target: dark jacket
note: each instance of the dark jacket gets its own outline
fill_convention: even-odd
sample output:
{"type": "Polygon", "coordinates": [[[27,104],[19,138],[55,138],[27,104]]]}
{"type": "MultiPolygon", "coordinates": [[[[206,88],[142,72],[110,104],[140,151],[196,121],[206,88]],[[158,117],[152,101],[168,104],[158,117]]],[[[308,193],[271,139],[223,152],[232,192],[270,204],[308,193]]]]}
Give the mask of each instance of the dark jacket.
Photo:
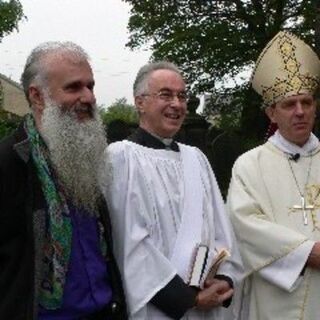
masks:
{"type": "MultiPolygon", "coordinates": [[[[37,318],[37,309],[38,305],[37,298],[41,275],[41,267],[42,248],[45,230],[45,202],[29,149],[29,143],[22,124],[13,135],[0,142],[0,319],[13,320],[29,320],[37,318]]],[[[109,309],[112,309],[112,317],[107,318],[122,320],[127,318],[124,297],[119,274],[112,251],[112,246],[110,224],[107,208],[104,203],[101,213],[102,220],[105,230],[105,236],[109,250],[107,258],[113,292],[113,298],[109,309]]]]}

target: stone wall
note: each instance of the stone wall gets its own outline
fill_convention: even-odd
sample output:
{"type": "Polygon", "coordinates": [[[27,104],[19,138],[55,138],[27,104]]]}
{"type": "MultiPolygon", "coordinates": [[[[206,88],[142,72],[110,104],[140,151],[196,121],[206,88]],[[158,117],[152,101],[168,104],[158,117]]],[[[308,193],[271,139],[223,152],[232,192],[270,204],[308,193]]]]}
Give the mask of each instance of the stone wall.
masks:
{"type": "Polygon", "coordinates": [[[3,100],[0,106],[1,108],[10,113],[21,117],[30,112],[29,106],[24,94],[22,87],[18,84],[4,75],[0,74],[0,81],[1,83],[0,90],[2,90],[2,95],[3,100]]]}

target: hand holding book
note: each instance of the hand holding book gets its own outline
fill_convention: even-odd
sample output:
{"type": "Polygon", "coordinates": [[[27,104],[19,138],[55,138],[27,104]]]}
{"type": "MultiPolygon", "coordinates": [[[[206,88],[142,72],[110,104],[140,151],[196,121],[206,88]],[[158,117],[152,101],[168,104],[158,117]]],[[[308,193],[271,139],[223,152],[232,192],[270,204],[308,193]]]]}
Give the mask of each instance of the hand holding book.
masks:
{"type": "Polygon", "coordinates": [[[233,290],[228,281],[215,278],[218,270],[221,265],[230,255],[229,251],[225,248],[218,250],[216,248],[214,252],[210,252],[208,246],[200,244],[196,247],[191,261],[189,285],[200,289],[197,295],[195,307],[204,310],[209,310],[215,307],[221,306],[226,301],[233,295],[233,290]]]}
{"type": "Polygon", "coordinates": [[[221,306],[226,301],[232,297],[234,290],[230,287],[229,283],[224,280],[216,279],[205,280],[206,285],[204,289],[200,290],[197,295],[196,302],[196,308],[203,310],[209,310],[215,307],[221,306]]]}
{"type": "Polygon", "coordinates": [[[217,272],[220,266],[230,255],[229,251],[224,248],[220,250],[216,250],[216,252],[210,253],[208,247],[204,245],[198,245],[195,249],[193,257],[191,263],[189,281],[190,286],[198,287],[202,287],[205,280],[208,279],[213,279],[217,272]]]}

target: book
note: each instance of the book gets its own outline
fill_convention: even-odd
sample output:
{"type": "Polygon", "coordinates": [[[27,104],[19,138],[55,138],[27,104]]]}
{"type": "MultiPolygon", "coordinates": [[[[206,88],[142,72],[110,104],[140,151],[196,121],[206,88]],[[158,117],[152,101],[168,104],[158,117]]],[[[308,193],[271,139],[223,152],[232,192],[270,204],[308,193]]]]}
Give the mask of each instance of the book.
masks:
{"type": "Polygon", "coordinates": [[[221,264],[229,257],[230,257],[230,253],[227,249],[223,248],[224,249],[219,250],[215,256],[214,256],[210,267],[208,272],[206,276],[206,279],[214,278],[221,264]]]}
{"type": "Polygon", "coordinates": [[[215,252],[210,252],[208,246],[201,244],[196,246],[191,261],[188,285],[200,288],[202,287],[205,280],[208,279],[214,278],[220,266],[230,255],[229,251],[227,249],[223,248],[219,250],[215,249],[215,252]]]}
{"type": "Polygon", "coordinates": [[[201,282],[207,263],[209,248],[205,245],[199,244],[201,245],[197,245],[194,251],[192,260],[191,261],[191,265],[189,279],[188,283],[190,286],[199,287],[201,286],[201,282]]]}

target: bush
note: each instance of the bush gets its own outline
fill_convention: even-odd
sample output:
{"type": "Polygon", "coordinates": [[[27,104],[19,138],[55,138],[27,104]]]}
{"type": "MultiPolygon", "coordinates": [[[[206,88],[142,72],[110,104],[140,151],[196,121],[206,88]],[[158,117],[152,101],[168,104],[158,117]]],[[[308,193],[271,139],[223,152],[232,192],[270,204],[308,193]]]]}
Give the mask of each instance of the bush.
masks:
{"type": "Polygon", "coordinates": [[[120,98],[122,99],[118,99],[105,110],[103,109],[101,110],[101,114],[104,124],[107,125],[116,120],[120,120],[128,124],[137,124],[138,122],[138,115],[136,111],[134,106],[127,103],[127,100],[124,98],[120,98]]]}
{"type": "Polygon", "coordinates": [[[12,116],[3,110],[0,110],[0,139],[1,139],[7,136],[13,132],[18,126],[21,119],[15,116],[12,116]]]}

